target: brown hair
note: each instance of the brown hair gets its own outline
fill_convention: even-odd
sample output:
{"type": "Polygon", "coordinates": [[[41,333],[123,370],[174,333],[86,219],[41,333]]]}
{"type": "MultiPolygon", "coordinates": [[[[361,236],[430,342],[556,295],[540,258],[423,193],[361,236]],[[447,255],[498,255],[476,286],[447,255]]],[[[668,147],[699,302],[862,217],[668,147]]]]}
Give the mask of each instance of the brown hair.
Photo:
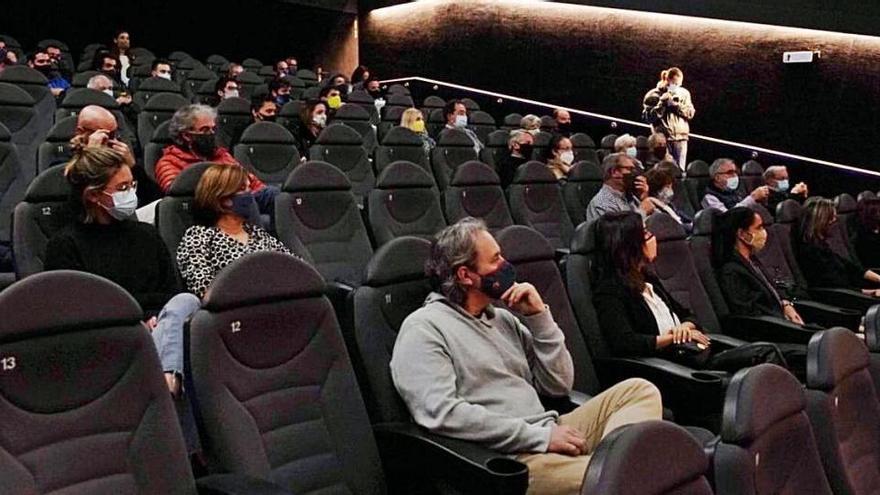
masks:
{"type": "Polygon", "coordinates": [[[649,189],[650,195],[656,197],[660,190],[673,183],[674,178],[671,172],[664,168],[654,167],[646,172],[645,176],[649,189]]]}
{"type": "Polygon", "coordinates": [[[660,75],[660,81],[667,81],[672,78],[677,77],[683,77],[683,72],[679,68],[675,67],[670,68],[662,71],[660,75]]]}
{"type": "Polygon", "coordinates": [[[828,199],[816,196],[808,199],[804,205],[804,210],[800,225],[800,232],[803,241],[808,244],[825,244],[828,231],[836,215],[836,209],[834,203],[828,199]]]}
{"type": "Polygon", "coordinates": [[[85,200],[85,193],[104,189],[121,168],[130,166],[126,156],[120,152],[108,147],[98,146],[87,146],[76,150],[72,159],[65,165],[64,174],[72,189],[71,201],[77,208],[81,209],[83,223],[90,223],[94,221],[93,205],[87,204],[85,200]]]}
{"type": "Polygon", "coordinates": [[[237,164],[225,164],[215,163],[205,170],[196,187],[194,204],[195,208],[194,215],[197,223],[204,225],[213,226],[221,214],[226,211],[222,204],[223,200],[239,192],[246,183],[249,175],[244,168],[237,164]]]}
{"type": "Polygon", "coordinates": [[[880,228],[880,198],[875,199],[863,199],[858,202],[858,219],[861,226],[866,230],[872,232],[880,228]]]}

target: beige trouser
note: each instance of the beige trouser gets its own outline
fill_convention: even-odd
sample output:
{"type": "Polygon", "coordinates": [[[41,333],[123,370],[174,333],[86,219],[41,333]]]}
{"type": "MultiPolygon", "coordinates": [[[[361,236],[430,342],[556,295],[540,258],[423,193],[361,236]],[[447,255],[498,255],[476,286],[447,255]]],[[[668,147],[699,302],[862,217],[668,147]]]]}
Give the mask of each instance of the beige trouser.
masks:
{"type": "MultiPolygon", "coordinates": [[[[570,426],[583,433],[587,451],[592,453],[604,437],[619,426],[650,420],[662,420],[662,404],[659,390],[651,382],[641,379],[630,379],[617,384],[583,404],[571,412],[560,417],[559,424],[570,426]]],[[[590,455],[571,456],[553,453],[540,453],[536,454],[522,454],[516,457],[529,467],[529,481],[528,494],[553,495],[562,495],[579,494],[586,469],[590,460],[590,455]]]]}

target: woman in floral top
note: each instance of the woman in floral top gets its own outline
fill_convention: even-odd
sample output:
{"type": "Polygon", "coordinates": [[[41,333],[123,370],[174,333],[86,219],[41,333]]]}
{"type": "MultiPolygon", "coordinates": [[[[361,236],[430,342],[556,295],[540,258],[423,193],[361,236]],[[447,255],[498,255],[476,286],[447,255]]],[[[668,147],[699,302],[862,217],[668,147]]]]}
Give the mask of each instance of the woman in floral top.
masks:
{"type": "Polygon", "coordinates": [[[291,254],[284,245],[259,226],[248,223],[246,219],[251,218],[258,209],[253,196],[249,189],[248,173],[239,165],[215,164],[206,170],[196,188],[194,213],[197,223],[186,231],[177,249],[177,265],[188,290],[202,299],[219,270],[245,255],[261,251],[275,251],[291,254]]]}

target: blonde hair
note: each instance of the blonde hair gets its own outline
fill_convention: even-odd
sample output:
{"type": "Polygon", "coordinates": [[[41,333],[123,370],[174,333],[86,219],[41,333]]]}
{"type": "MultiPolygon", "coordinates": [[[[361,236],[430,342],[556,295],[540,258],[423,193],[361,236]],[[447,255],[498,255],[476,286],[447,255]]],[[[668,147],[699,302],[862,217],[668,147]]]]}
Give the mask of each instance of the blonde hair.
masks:
{"type": "Polygon", "coordinates": [[[72,159],[65,165],[64,176],[73,189],[72,198],[76,198],[83,211],[83,222],[88,223],[93,222],[95,218],[93,210],[96,206],[85,203],[85,194],[92,191],[103,190],[122,167],[131,167],[125,154],[108,147],[98,146],[87,146],[76,150],[72,159]]]}
{"type": "Polygon", "coordinates": [[[804,242],[810,244],[821,244],[826,242],[828,231],[833,221],[836,217],[836,208],[834,204],[831,200],[820,197],[811,197],[805,202],[800,227],[800,231],[804,242]]]}
{"type": "Polygon", "coordinates": [[[660,75],[660,81],[667,81],[672,78],[679,77],[683,78],[683,72],[679,68],[675,67],[670,68],[662,71],[660,75]]]}
{"type": "Polygon", "coordinates": [[[401,119],[400,126],[412,130],[412,126],[418,119],[418,117],[422,117],[424,121],[423,113],[418,109],[414,108],[408,108],[402,113],[401,119]]]}
{"type": "Polygon", "coordinates": [[[227,164],[215,163],[205,170],[198,183],[195,192],[195,211],[198,223],[206,225],[213,225],[222,213],[226,210],[222,204],[223,200],[239,192],[246,183],[248,178],[248,172],[238,164],[227,164]]]}
{"type": "Polygon", "coordinates": [[[617,137],[614,143],[614,152],[624,152],[628,148],[637,146],[637,139],[629,134],[624,134],[618,137],[617,137]]]}

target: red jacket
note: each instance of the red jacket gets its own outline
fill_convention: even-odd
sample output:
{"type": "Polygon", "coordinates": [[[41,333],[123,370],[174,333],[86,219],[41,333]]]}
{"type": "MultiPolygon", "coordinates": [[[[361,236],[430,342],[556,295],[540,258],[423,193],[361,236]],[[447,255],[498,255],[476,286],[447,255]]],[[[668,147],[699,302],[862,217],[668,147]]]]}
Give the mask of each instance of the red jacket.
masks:
{"type": "MultiPolygon", "coordinates": [[[[217,147],[214,157],[209,160],[205,160],[191,152],[180,147],[174,143],[164,148],[162,157],[157,162],[155,168],[156,180],[163,193],[167,194],[174,179],[181,173],[183,169],[195,163],[206,161],[227,164],[239,164],[225,147],[217,147]]],[[[249,175],[251,192],[263,189],[266,185],[250,172],[249,175]]]]}

